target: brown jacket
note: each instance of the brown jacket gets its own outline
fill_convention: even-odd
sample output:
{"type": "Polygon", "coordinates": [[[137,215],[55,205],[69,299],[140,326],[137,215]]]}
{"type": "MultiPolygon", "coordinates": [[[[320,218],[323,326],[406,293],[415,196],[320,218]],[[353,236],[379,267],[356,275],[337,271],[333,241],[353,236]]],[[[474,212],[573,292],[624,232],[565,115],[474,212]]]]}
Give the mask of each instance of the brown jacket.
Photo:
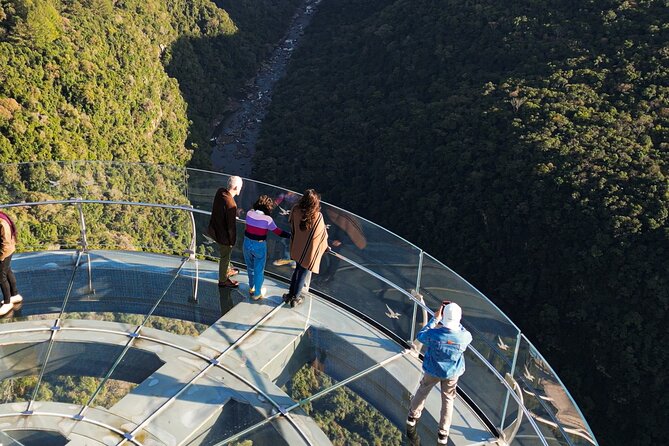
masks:
{"type": "Polygon", "coordinates": [[[15,249],[16,241],[15,237],[12,237],[12,233],[10,225],[8,222],[1,218],[0,219],[0,242],[1,246],[0,255],[0,262],[6,258],[10,255],[14,253],[15,249]]]}
{"type": "Polygon", "coordinates": [[[236,224],[237,206],[235,200],[226,188],[220,188],[216,193],[213,203],[212,212],[208,229],[208,233],[217,243],[230,246],[235,245],[236,241],[236,224]]]}
{"type": "Polygon", "coordinates": [[[316,223],[311,229],[304,231],[300,229],[300,221],[302,217],[302,211],[295,205],[291,211],[289,220],[291,228],[291,237],[290,250],[291,258],[305,268],[318,275],[322,256],[328,248],[328,235],[323,218],[322,214],[319,213],[316,223]]]}

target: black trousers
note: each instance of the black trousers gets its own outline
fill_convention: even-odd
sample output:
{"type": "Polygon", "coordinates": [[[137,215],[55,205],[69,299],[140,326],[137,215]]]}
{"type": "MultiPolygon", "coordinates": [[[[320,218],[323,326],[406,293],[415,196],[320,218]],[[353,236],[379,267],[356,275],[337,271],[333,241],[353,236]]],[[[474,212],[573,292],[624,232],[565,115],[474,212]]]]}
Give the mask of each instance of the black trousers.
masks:
{"type": "Polygon", "coordinates": [[[11,269],[11,261],[12,255],[10,255],[0,262],[0,285],[4,298],[3,303],[7,304],[11,302],[10,301],[11,296],[18,294],[15,277],[13,272],[11,269]]]}
{"type": "Polygon", "coordinates": [[[306,281],[309,270],[303,267],[298,263],[297,263],[292,275],[291,280],[289,291],[289,295],[292,297],[298,297],[303,288],[306,281]]]}

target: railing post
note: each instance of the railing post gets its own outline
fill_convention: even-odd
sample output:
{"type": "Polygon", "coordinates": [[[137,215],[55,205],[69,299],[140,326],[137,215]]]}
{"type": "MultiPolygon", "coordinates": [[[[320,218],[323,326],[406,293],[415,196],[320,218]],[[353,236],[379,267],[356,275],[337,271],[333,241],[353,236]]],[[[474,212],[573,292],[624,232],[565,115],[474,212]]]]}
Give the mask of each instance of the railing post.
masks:
{"type": "Polygon", "coordinates": [[[80,202],[81,198],[80,197],[75,199],[75,205],[77,208],[79,214],[80,236],[80,240],[79,244],[82,252],[86,252],[88,248],[87,238],[87,234],[85,218],[83,211],[82,203],[80,202]]]}
{"type": "Polygon", "coordinates": [[[184,192],[184,197],[190,202],[189,192],[188,181],[189,176],[188,172],[188,168],[184,168],[183,173],[183,177],[184,189],[183,194],[184,192]]]}
{"type": "Polygon", "coordinates": [[[88,290],[89,294],[96,294],[92,284],[92,267],[91,263],[90,254],[88,250],[87,233],[85,217],[82,204],[80,201],[81,197],[75,199],[75,205],[77,208],[79,216],[80,234],[80,251],[84,254],[86,254],[87,260],[88,284],[88,290]]]}
{"type": "MultiPolygon", "coordinates": [[[[514,351],[514,355],[512,361],[511,368],[509,373],[512,379],[513,379],[515,371],[519,350],[520,346],[521,336],[520,330],[517,335],[517,339],[516,344],[514,351]]],[[[505,427],[504,422],[508,408],[509,399],[510,395],[508,388],[507,391],[503,408],[500,424],[500,431],[503,431],[505,427]]]]}
{"type": "Polygon", "coordinates": [[[191,297],[190,297],[188,302],[197,303],[198,292],[199,282],[199,267],[198,260],[196,256],[197,238],[197,229],[193,211],[188,212],[190,219],[191,223],[192,235],[191,240],[188,248],[184,253],[188,255],[189,261],[194,261],[195,265],[195,276],[193,282],[193,293],[191,297]]]}
{"type": "MultiPolygon", "coordinates": [[[[420,249],[419,257],[418,270],[416,282],[416,287],[415,289],[417,294],[420,294],[420,290],[422,274],[423,260],[424,251],[420,249]]],[[[414,301],[413,304],[412,324],[411,327],[409,343],[412,343],[415,337],[416,322],[417,310],[418,306],[416,301],[414,301]]]]}

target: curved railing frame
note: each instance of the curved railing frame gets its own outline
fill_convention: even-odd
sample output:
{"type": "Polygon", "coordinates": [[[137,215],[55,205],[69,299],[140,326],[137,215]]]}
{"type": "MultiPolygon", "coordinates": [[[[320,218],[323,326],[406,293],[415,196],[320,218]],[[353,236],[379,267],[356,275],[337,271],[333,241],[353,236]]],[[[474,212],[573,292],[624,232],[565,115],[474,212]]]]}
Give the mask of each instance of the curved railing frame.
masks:
{"type": "MultiPolygon", "coordinates": [[[[0,204],[0,208],[27,207],[46,205],[73,205],[77,207],[79,219],[80,233],[80,248],[83,253],[88,253],[86,222],[82,208],[84,204],[121,205],[160,208],[188,212],[190,219],[192,233],[188,246],[184,249],[183,254],[195,263],[195,276],[193,286],[193,301],[197,302],[198,284],[198,260],[196,256],[197,240],[197,230],[194,214],[211,215],[211,212],[195,208],[188,205],[174,205],[157,203],[116,200],[94,200],[78,198],[72,198],[63,200],[50,200],[18,203],[0,204]]],[[[435,313],[413,293],[401,287],[385,277],[346,257],[333,251],[329,253],[359,270],[376,278],[408,298],[413,302],[413,313],[411,329],[411,339],[407,340],[408,345],[412,343],[416,330],[416,315],[419,307],[432,317],[435,313]]],[[[544,446],[548,446],[547,441],[533,418],[521,400],[517,398],[513,388],[487,359],[470,344],[469,349],[497,378],[507,390],[507,397],[503,410],[505,414],[510,397],[514,399],[530,423],[544,446]]],[[[415,289],[420,291],[422,266],[424,251],[401,237],[389,231],[384,230],[418,251],[419,255],[419,265],[415,289]]],[[[560,422],[554,418],[552,411],[545,407],[545,403],[535,394],[542,405],[562,434],[563,438],[571,445],[571,441],[560,422]]],[[[532,348],[534,347],[515,324],[507,318],[507,322],[518,332],[517,341],[517,346],[523,337],[532,348]]],[[[512,376],[515,370],[518,348],[516,348],[510,364],[503,355],[498,356],[509,364],[512,376]]],[[[485,296],[458,274],[439,262],[445,268],[463,282],[485,298],[485,296]]],[[[222,178],[228,175],[196,169],[186,169],[184,173],[186,177],[190,171],[221,175],[222,178]]],[[[327,205],[352,215],[370,224],[375,224],[362,217],[358,216],[335,206],[327,205]]],[[[564,389],[564,385],[545,359],[544,362],[564,389]]],[[[90,256],[88,256],[89,286],[92,290],[90,256]]],[[[497,348],[484,337],[480,337],[491,349],[497,348]]],[[[487,298],[487,303],[498,310],[501,315],[505,314],[493,303],[487,298]]],[[[272,187],[276,186],[250,179],[245,180],[272,187]]],[[[585,422],[584,418],[578,406],[573,404],[581,418],[585,422]]],[[[592,442],[596,443],[593,436],[592,442]]],[[[502,424],[500,431],[504,428],[502,424]]]]}
{"type": "MultiPolygon", "coordinates": [[[[82,204],[119,205],[151,207],[183,211],[190,215],[192,232],[190,244],[184,251],[188,258],[197,262],[195,251],[197,231],[193,214],[197,213],[211,216],[211,212],[200,210],[187,206],[112,200],[87,200],[76,198],[65,200],[49,200],[36,202],[7,204],[0,204],[0,208],[27,207],[50,205],[75,205],[78,209],[79,221],[81,232],[80,244],[83,252],[87,252],[88,246],[86,239],[87,234],[85,218],[81,208],[82,204]]],[[[330,255],[335,256],[351,265],[383,282],[414,302],[414,308],[420,307],[433,317],[434,312],[412,294],[386,278],[350,259],[333,251],[328,251],[330,255]]],[[[468,348],[479,358],[508,390],[515,396],[513,389],[499,373],[471,344],[468,348]]],[[[515,398],[518,404],[538,435],[543,445],[548,446],[547,442],[531,415],[519,399],[515,398]]],[[[194,288],[194,300],[197,301],[197,288],[194,288]]],[[[195,287],[197,286],[198,278],[196,272],[195,287]]],[[[90,256],[89,258],[89,275],[90,273],[90,256]]]]}
{"type": "MultiPolygon", "coordinates": [[[[538,351],[534,346],[524,335],[522,331],[500,308],[473,285],[459,274],[433,257],[436,262],[485,299],[487,304],[506,318],[506,322],[517,331],[516,346],[511,364],[502,354],[498,356],[510,366],[510,375],[514,376],[517,366],[517,358],[520,342],[524,338],[531,347],[538,353],[538,351]]],[[[430,315],[435,316],[433,311],[409,292],[384,277],[357,263],[331,250],[327,253],[336,256],[364,272],[382,281],[412,300],[414,304],[411,331],[411,339],[407,340],[408,345],[412,343],[415,336],[416,329],[415,324],[417,310],[419,306],[430,315]]],[[[419,254],[419,265],[415,289],[417,293],[420,289],[423,260],[425,251],[421,248],[395,233],[387,229],[383,228],[386,232],[407,245],[417,250],[419,254]]],[[[515,395],[514,390],[489,362],[477,351],[478,356],[490,370],[494,372],[508,390],[503,410],[502,421],[505,417],[510,397],[515,395]]],[[[245,181],[301,195],[302,193],[250,178],[241,177],[245,181]]],[[[359,215],[327,202],[323,202],[332,208],[342,211],[374,226],[379,225],[359,215]]],[[[187,172],[198,172],[203,174],[214,175],[227,179],[230,175],[225,173],[208,171],[203,169],[187,168],[187,172]]],[[[553,420],[562,434],[563,438],[572,446],[573,444],[569,437],[565,432],[561,423],[556,420],[551,410],[547,410],[553,420]]],[[[566,387],[549,363],[539,353],[539,356],[550,370],[562,388],[566,391],[566,387]]],[[[580,419],[584,421],[588,430],[592,432],[579,406],[574,402],[573,406],[577,411],[580,419]]],[[[487,344],[490,349],[497,350],[496,346],[481,336],[482,341],[487,344]]],[[[535,393],[536,400],[546,409],[546,403],[535,393]]],[[[598,444],[593,434],[591,438],[586,439],[591,443],[598,444]]],[[[529,419],[538,434],[540,431],[530,417],[529,419]]],[[[522,403],[515,398],[521,407],[526,407],[522,403]]],[[[505,425],[501,425],[498,430],[503,431],[505,425]]],[[[468,349],[475,351],[471,344],[468,349]]],[[[222,180],[221,185],[227,182],[222,180]]],[[[569,398],[573,400],[567,391],[569,398]]],[[[542,437],[542,443],[546,439],[542,437]]]]}

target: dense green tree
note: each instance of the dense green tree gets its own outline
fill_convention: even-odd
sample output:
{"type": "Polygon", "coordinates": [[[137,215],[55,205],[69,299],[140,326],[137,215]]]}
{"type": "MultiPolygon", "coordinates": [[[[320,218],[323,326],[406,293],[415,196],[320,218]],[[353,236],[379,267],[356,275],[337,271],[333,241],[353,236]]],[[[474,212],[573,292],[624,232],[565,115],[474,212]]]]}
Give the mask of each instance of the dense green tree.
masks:
{"type": "MultiPolygon", "coordinates": [[[[193,149],[207,140],[229,97],[233,96],[258,67],[273,43],[281,37],[298,2],[294,0],[278,3],[268,0],[230,5],[243,27],[238,26],[223,8],[208,0],[126,0],[113,2],[109,0],[0,0],[0,162],[78,159],[137,161],[183,165],[190,160],[193,149]]],[[[204,148],[195,164],[208,165],[204,148]]]]}
{"type": "MultiPolygon", "coordinates": [[[[276,3],[269,0],[232,5],[239,27],[223,8],[208,0],[121,0],[0,0],[0,163],[57,160],[95,160],[156,163],[181,166],[192,160],[194,165],[209,166],[208,153],[199,149],[197,159],[191,159],[193,149],[204,144],[227,102],[259,66],[272,43],[281,37],[298,1],[276,3]]],[[[57,169],[57,165],[7,166],[0,168],[2,198],[8,201],[60,199],[78,197],[185,204],[183,174],[179,168],[155,170],[135,164],[124,167],[92,164],[57,169]]],[[[165,252],[182,252],[188,241],[189,227],[186,214],[150,209],[86,206],[92,248],[150,249],[165,252]]],[[[12,210],[20,229],[20,250],[78,246],[76,209],[53,206],[49,209],[12,210]]]]}
{"type": "MultiPolygon", "coordinates": [[[[358,395],[346,387],[341,387],[301,407],[313,418],[335,446],[354,445],[362,446],[391,445],[399,446],[404,443],[401,432],[390,421],[358,395]]],[[[332,378],[308,364],[298,370],[287,385],[287,392],[293,400],[299,401],[335,384],[332,378]]]]}
{"type": "MultiPolygon", "coordinates": [[[[310,184],[324,191],[325,198],[387,226],[449,263],[492,297],[540,347],[574,395],[601,441],[647,444],[659,441],[668,400],[655,397],[666,392],[669,290],[669,141],[669,38],[669,10],[666,0],[525,0],[503,4],[491,1],[328,0],[324,2],[275,97],[261,140],[256,163],[259,178],[298,189],[310,184]]],[[[141,161],[207,166],[209,157],[204,145],[228,98],[235,94],[282,34],[298,1],[220,2],[168,0],[0,0],[0,162],[70,159],[141,161]]],[[[60,191],[48,184],[60,175],[38,166],[1,169],[3,198],[49,199],[71,191],[116,199],[127,194],[181,202],[178,181],[150,182],[160,176],[138,170],[116,176],[93,169],[67,172],[60,191]],[[140,189],[142,182],[156,188],[140,189]]],[[[128,247],[184,245],[187,223],[174,216],[102,210],[91,205],[86,211],[97,224],[94,246],[128,247]],[[127,237],[128,227],[137,228],[133,239],[127,237]]],[[[23,246],[77,246],[76,212],[52,206],[38,214],[16,209],[23,246]]],[[[322,422],[347,441],[359,441],[328,420],[322,422]]]]}
{"type": "Polygon", "coordinates": [[[668,401],[653,396],[666,392],[667,332],[669,297],[669,142],[669,52],[669,9],[665,0],[591,0],[586,2],[537,0],[501,3],[485,0],[436,2],[333,0],[324,2],[276,93],[256,155],[256,178],[297,189],[312,185],[323,192],[325,199],[376,221],[419,245],[460,272],[495,301],[539,347],[571,391],[602,443],[650,444],[660,440],[668,401]]]}

